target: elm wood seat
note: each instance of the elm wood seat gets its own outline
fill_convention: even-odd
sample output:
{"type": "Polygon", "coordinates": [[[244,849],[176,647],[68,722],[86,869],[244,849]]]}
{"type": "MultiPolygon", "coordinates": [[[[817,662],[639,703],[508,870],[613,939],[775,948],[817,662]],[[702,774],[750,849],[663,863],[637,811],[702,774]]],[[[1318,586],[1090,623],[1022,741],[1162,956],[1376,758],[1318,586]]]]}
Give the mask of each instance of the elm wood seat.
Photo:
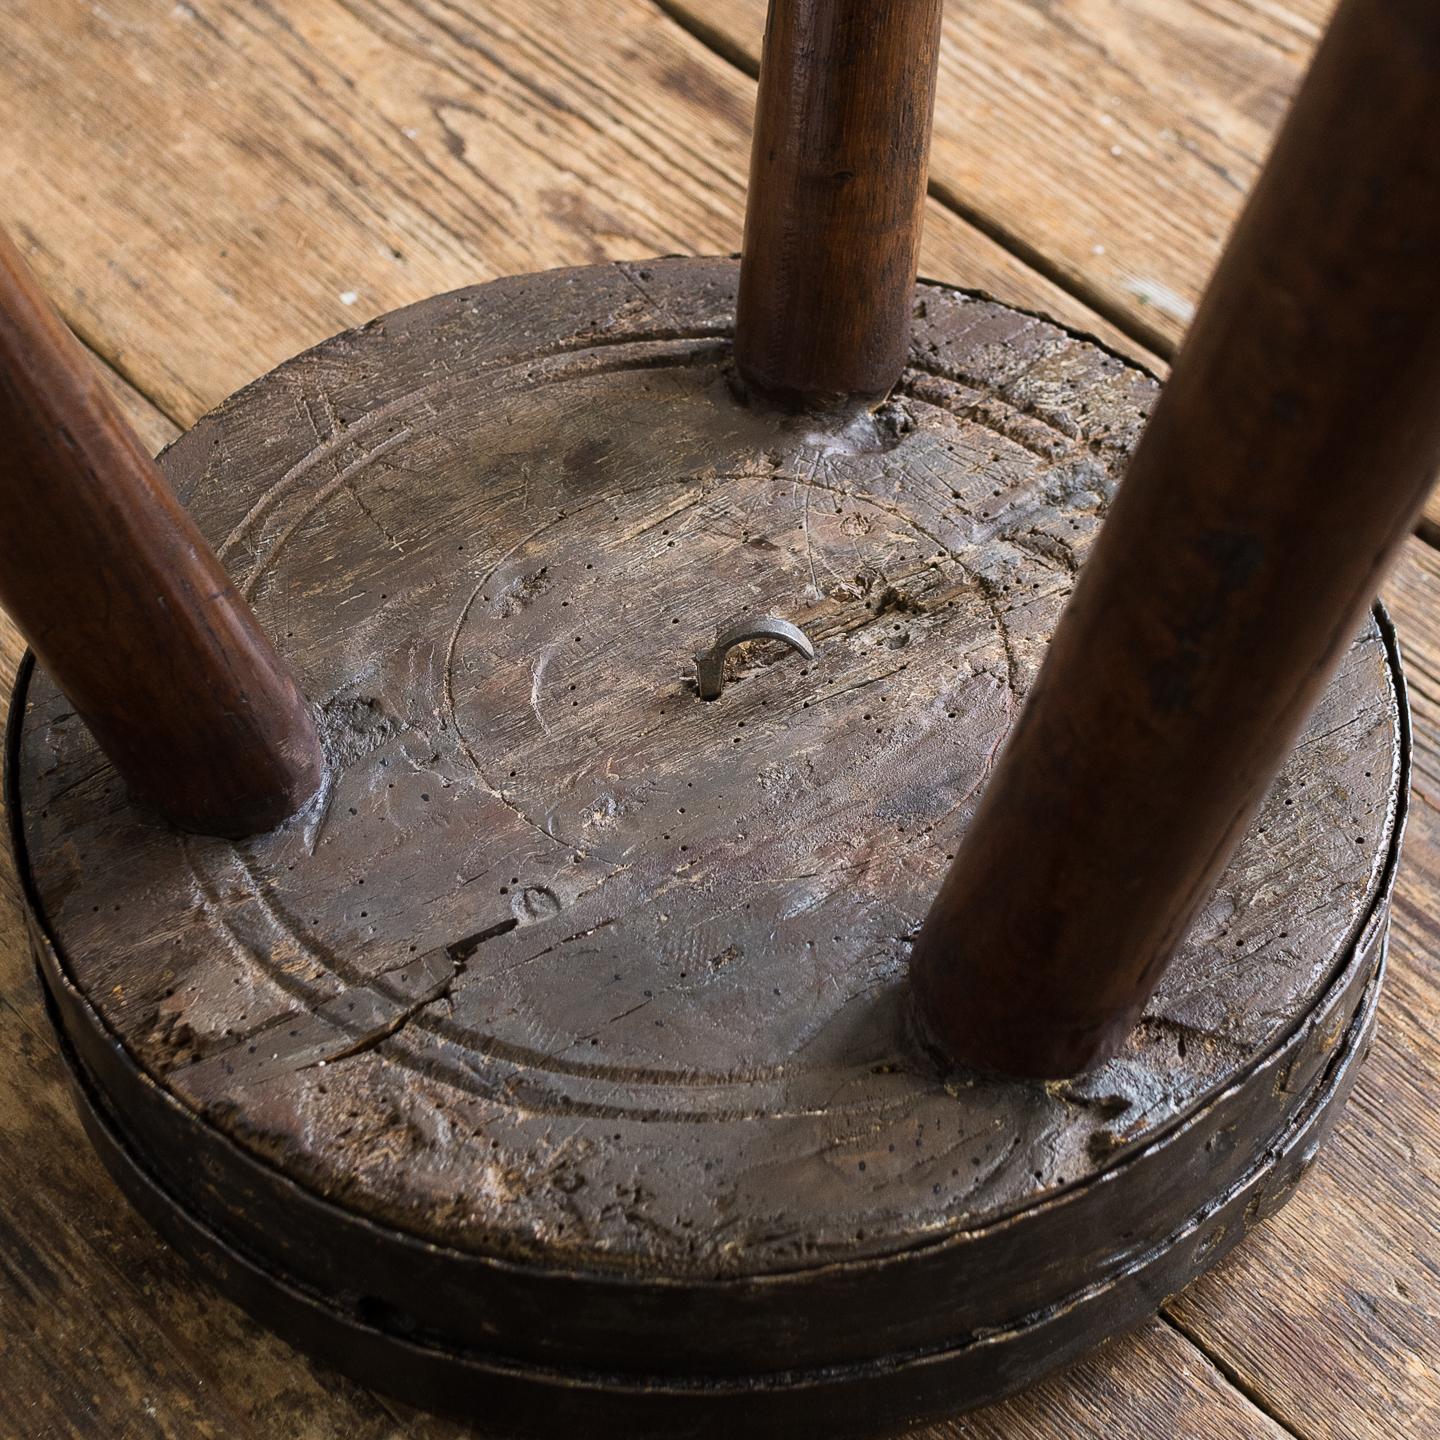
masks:
{"type": "MultiPolygon", "coordinates": [[[[777,6],[769,36],[746,264],[669,260],[519,278],[421,303],[292,360],[197,424],[161,461],[198,533],[98,401],[41,377],[79,374],[14,264],[2,335],[33,464],[5,471],[12,495],[45,473],[36,524],[88,564],[64,593],[14,545],[0,554],[0,588],[51,672],[29,676],[13,711],[6,777],[38,956],[92,1138],[136,1203],[229,1291],[286,1334],[374,1383],[520,1431],[869,1433],[995,1397],[1143,1316],[1284,1200],[1332,1121],[1368,1040],[1409,773],[1402,685],[1384,617],[1364,615],[1377,564],[1424,491],[1437,440],[1414,420],[1434,374],[1435,282],[1398,230],[1388,280],[1417,286],[1412,335],[1352,277],[1346,306],[1297,349],[1263,311],[1268,197],[1345,189],[1326,138],[1348,81],[1387,53],[1348,6],[1155,417],[1156,383],[1080,336],[957,290],[910,282],[927,105],[910,103],[907,145],[864,104],[818,134],[778,101],[838,74],[928,97],[934,7],[886,6],[876,54],[808,7],[777,6]],[[146,718],[178,686],[224,801],[166,800],[176,741],[100,756],[107,720],[146,718]],[[718,702],[694,695],[692,659],[738,611],[799,622],[818,652],[737,651],[718,702]],[[90,602],[99,626],[117,588],[143,641],[118,667],[68,637],[67,606],[90,602]],[[166,548],[171,599],[152,605],[147,551],[73,520],[96,496],[166,548]],[[1347,448],[1325,405],[1363,353],[1366,446],[1347,448]],[[292,818],[248,839],[192,833],[235,829],[237,776],[292,818]],[[859,255],[842,173],[897,192],[859,255]],[[1187,438],[1220,392],[1242,456],[1264,456],[1263,488],[1218,437],[1200,454],[1187,438]],[[1265,550],[1302,482],[1317,534],[1289,558],[1265,550]],[[847,293],[872,304],[865,345],[812,328],[847,293]],[[1122,754],[1086,735],[1118,701],[1139,719],[1122,754]],[[1071,1079],[1041,1085],[935,1059],[935,1043],[957,1056],[1071,1079]],[[1146,634],[1188,645],[1157,691],[1146,634]],[[247,653],[244,705],[206,677],[247,653]],[[1288,408],[1244,406],[1271,373],[1288,408]],[[1144,550],[1162,532],[1178,598],[1144,550]],[[1229,313],[1267,322],[1238,352],[1229,313]],[[220,605],[229,625],[164,626],[220,605]],[[749,256],[820,256],[785,273],[749,256]],[[1054,687],[1081,659],[1103,680],[1054,687]],[[918,936],[919,1025],[907,973],[918,936]],[[1363,469],[1372,504],[1345,492],[1363,469]]],[[[1435,97],[1392,85],[1392,126],[1435,125],[1435,97]]],[[[1304,272],[1318,288],[1355,234],[1336,223],[1304,272]]],[[[1414,10],[1412,39],[1440,55],[1434,22],[1414,10]]]]}

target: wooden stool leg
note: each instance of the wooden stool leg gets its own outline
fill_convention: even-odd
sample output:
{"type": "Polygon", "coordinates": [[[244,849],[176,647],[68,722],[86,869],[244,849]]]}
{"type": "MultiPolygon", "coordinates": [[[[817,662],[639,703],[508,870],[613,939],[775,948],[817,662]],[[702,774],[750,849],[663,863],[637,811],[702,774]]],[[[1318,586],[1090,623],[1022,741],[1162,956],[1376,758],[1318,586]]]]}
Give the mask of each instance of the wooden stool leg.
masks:
{"type": "Polygon", "coordinates": [[[0,600],[134,793],[186,829],[237,836],[272,828],[315,794],[324,765],[308,706],[245,603],[104,390],[91,362],[47,302],[9,240],[0,234],[0,486],[6,516],[0,527],[0,600]]]}
{"type": "Polygon", "coordinates": [[[738,369],[750,388],[789,408],[817,408],[849,398],[880,399],[889,392],[905,363],[911,336],[913,293],[925,197],[942,0],[772,0],[766,27],[754,136],[735,340],[738,369]]]}
{"type": "Polygon", "coordinates": [[[1208,894],[1375,594],[1388,560],[1413,523],[1440,463],[1440,8],[1431,0],[1344,0],[1214,278],[1057,632],[1038,681],[918,942],[913,967],[923,1023],[951,1060],[1020,1075],[1059,1076],[1088,1067],[1120,1047],[1180,938],[1208,894]]]}

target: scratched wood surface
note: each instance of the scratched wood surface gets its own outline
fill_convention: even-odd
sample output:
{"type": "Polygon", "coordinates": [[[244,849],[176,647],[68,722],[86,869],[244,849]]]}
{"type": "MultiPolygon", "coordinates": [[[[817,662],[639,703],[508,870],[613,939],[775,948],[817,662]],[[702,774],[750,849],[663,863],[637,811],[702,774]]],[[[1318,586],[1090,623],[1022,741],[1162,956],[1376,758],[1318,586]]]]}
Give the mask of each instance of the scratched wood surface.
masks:
{"type": "MultiPolygon", "coordinates": [[[[1097,312],[1140,347],[1168,360],[1172,356],[1336,0],[1013,0],[950,0],[946,5],[931,156],[931,197],[1097,312]]],[[[749,74],[757,74],[766,0],[657,0],[681,25],[749,74]]],[[[1440,525],[1440,498],[1431,499],[1427,523],[1440,525]]]]}
{"type": "MultiPolygon", "coordinates": [[[[2,0],[0,210],[72,325],[116,376],[149,444],[159,444],[243,382],[336,329],[426,294],[499,274],[612,257],[732,251],[739,243],[758,0],[489,4],[476,0],[280,0],[276,3],[2,0]]],[[[1440,609],[1440,556],[1416,539],[1388,590],[1411,667],[1417,726],[1416,793],[1379,1040],[1335,1141],[1290,1207],[1149,1326],[1016,1401],[936,1429],[933,1436],[1428,1436],[1439,1431],[1440,1157],[1434,1102],[1440,982],[1440,647],[1429,641],[1440,609]]],[[[1169,353],[1328,9],[1327,0],[1064,0],[1043,6],[951,0],[924,270],[1052,313],[1139,353],[1169,353]]],[[[405,1412],[303,1362],[200,1287],[125,1207],[81,1142],[31,980],[7,878],[0,928],[0,1435],[459,1437],[454,1424],[405,1412]]],[[[0,631],[7,677],[20,645],[0,631]]]]}

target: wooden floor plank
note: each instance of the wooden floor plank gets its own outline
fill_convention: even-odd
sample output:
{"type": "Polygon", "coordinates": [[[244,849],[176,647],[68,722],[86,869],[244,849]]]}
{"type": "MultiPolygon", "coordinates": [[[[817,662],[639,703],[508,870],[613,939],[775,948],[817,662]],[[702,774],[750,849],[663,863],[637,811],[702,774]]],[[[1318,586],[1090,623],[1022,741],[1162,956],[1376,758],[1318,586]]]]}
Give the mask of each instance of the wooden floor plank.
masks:
{"type": "MultiPolygon", "coordinates": [[[[0,55],[9,83],[0,90],[0,215],[31,253],[41,278],[73,326],[166,413],[185,423],[278,361],[346,326],[430,294],[506,273],[662,252],[733,252],[739,244],[754,84],[644,0],[528,0],[522,7],[443,0],[194,0],[160,7],[145,0],[12,7],[0,32],[0,55]]],[[[1125,342],[1091,312],[955,216],[930,206],[924,268],[1125,342]]]]}
{"type": "Polygon", "coordinates": [[[88,351],[100,372],[106,388],[141,441],[151,454],[157,453],[176,438],[180,432],[176,425],[144,396],[126,381],[105,361],[93,351],[88,351]]]}
{"type": "Polygon", "coordinates": [[[1227,1380],[1190,1343],[1156,1319],[1137,1335],[1110,1344],[1065,1372],[1009,1400],[915,1434],[912,1440],[1051,1440],[1055,1436],[1113,1440],[1146,1437],[1202,1437],[1206,1440],[1282,1440],[1288,1433],[1260,1409],[1244,1400],[1227,1380]]]}

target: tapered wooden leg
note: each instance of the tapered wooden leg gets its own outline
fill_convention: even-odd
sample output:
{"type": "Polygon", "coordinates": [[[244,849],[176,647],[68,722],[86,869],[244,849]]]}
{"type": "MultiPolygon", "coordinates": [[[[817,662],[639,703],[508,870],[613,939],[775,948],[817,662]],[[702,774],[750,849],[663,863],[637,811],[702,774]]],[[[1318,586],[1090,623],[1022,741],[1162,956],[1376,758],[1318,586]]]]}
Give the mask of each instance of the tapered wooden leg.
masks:
{"type": "Polygon", "coordinates": [[[1430,0],[1345,0],[1224,256],[1055,637],[1040,677],[917,944],[913,967],[922,1023],[950,1060],[1022,1075],[1059,1076],[1088,1067],[1120,1047],[1178,942],[1214,883],[1378,587],[1389,557],[1411,526],[1440,464],[1440,9],[1430,0]]]}
{"type": "Polygon", "coordinates": [[[924,203],[942,0],[772,0],[766,30],[754,136],[735,340],[738,368],[750,388],[787,407],[817,408],[849,398],[878,399],[889,393],[906,359],[924,203]]]}
{"type": "Polygon", "coordinates": [[[12,244],[0,234],[0,501],[0,600],[133,791],[184,828],[237,837],[276,826],[316,792],[324,767],[307,703],[224,571],[101,386],[96,369],[47,302],[12,244]]]}

